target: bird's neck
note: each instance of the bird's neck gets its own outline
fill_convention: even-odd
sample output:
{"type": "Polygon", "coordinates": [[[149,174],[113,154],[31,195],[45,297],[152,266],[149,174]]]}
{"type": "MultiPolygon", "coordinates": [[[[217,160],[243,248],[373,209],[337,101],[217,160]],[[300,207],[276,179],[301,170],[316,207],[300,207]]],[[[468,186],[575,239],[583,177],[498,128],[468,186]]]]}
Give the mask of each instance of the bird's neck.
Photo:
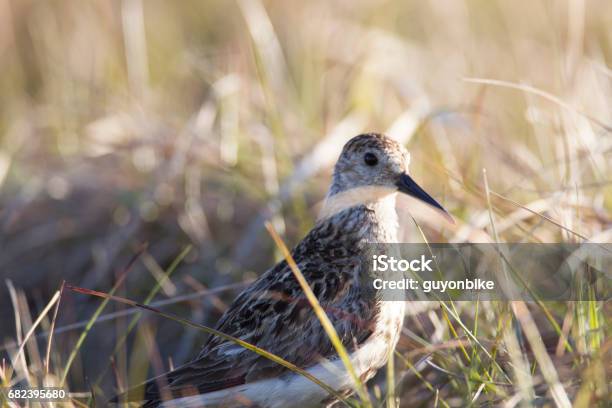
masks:
{"type": "Polygon", "coordinates": [[[394,243],[398,242],[398,231],[399,227],[398,222],[398,218],[395,206],[396,206],[396,194],[395,193],[366,204],[365,205],[368,210],[373,212],[373,216],[369,221],[372,228],[370,234],[372,242],[389,243],[394,243]]]}
{"type": "Polygon", "coordinates": [[[335,196],[328,197],[320,216],[318,224],[322,225],[329,224],[341,234],[351,236],[356,240],[362,243],[394,243],[398,241],[398,218],[395,206],[397,193],[393,192],[366,199],[362,196],[355,200],[351,198],[347,200],[342,199],[338,200],[335,196]]]}

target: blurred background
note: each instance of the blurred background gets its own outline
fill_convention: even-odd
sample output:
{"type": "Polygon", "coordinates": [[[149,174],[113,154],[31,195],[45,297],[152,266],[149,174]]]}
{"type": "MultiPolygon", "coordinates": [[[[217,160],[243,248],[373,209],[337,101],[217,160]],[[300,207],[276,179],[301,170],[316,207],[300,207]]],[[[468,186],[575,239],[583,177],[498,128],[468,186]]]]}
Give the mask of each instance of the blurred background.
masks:
{"type": "MultiPolygon", "coordinates": [[[[279,258],[262,223],[270,219],[289,245],[295,244],[313,225],[330,180],[331,168],[345,140],[364,131],[383,132],[406,144],[412,154],[411,170],[415,179],[455,216],[455,226],[402,209],[406,241],[422,240],[409,214],[415,215],[430,241],[482,242],[491,240],[489,203],[500,240],[511,242],[609,242],[612,238],[612,135],[612,3],[606,0],[545,2],[465,1],[186,1],[128,0],[62,1],[0,0],[0,341],[5,344],[0,355],[7,357],[63,281],[108,292],[137,249],[149,244],[116,293],[137,300],[143,300],[171,263],[189,243],[194,246],[154,299],[171,301],[169,310],[199,322],[213,324],[244,281],[254,278],[279,258]],[[222,288],[213,296],[198,296],[206,288],[222,288]],[[196,293],[188,302],[171,300],[196,293]],[[484,168],[491,194],[485,195],[484,168]]],[[[97,323],[87,337],[67,377],[72,389],[83,392],[95,384],[108,396],[128,378],[147,376],[132,369],[140,343],[160,370],[187,360],[202,342],[203,335],[149,315],[108,369],[118,334],[125,332],[126,316],[97,323]]],[[[100,303],[98,299],[64,292],[58,314],[54,344],[51,363],[60,373],[86,322],[100,303]]],[[[44,317],[36,356],[36,340],[29,345],[31,371],[39,370],[51,318],[44,317]]],[[[102,313],[120,312],[124,307],[110,303],[102,313]]],[[[595,315],[604,318],[606,305],[596,304],[595,315]]],[[[559,326],[569,311],[559,312],[559,326]]],[[[587,347],[582,354],[597,354],[587,347]]]]}

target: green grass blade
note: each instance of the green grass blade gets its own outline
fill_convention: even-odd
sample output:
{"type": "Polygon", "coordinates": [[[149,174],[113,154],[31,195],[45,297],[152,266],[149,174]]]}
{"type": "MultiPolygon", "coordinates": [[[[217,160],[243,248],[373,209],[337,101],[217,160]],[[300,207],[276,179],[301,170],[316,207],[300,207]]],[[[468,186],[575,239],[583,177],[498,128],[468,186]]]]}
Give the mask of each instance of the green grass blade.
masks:
{"type": "MultiPolygon", "coordinates": [[[[157,281],[153,288],[152,288],[143,302],[144,305],[148,305],[160,290],[164,282],[168,280],[191,250],[193,246],[188,244],[172,262],[165,272],[161,279],[157,281]]],[[[137,324],[143,313],[139,312],[131,319],[125,331],[118,340],[109,358],[109,362],[101,372],[94,384],[94,387],[98,385],[108,370],[113,357],[118,352],[119,348],[123,345],[134,328],[137,324]]]]}
{"type": "MultiPolygon", "coordinates": [[[[85,328],[79,337],[75,346],[71,351],[65,367],[60,379],[60,388],[64,385],[70,369],[82,345],[99,315],[100,315],[105,308],[109,300],[105,299],[96,310],[88,322],[85,328]]],[[[109,293],[114,294],[124,281],[128,273],[132,268],[140,256],[144,252],[145,248],[143,245],[132,258],[123,272],[109,293]]]]}

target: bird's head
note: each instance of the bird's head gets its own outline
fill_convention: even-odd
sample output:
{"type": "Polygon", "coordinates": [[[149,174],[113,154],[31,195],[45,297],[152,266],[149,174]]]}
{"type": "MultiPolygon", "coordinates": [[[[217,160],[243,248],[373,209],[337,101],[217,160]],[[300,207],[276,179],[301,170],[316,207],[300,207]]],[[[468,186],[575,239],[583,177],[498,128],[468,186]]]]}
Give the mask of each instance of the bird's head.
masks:
{"type": "Polygon", "coordinates": [[[448,215],[445,209],[416,183],[410,176],[408,170],[410,159],[410,154],[400,143],[384,135],[372,133],[357,135],[346,143],[335,166],[332,185],[328,197],[332,199],[336,196],[349,196],[353,199],[363,200],[376,199],[399,192],[413,197],[439,210],[448,215]]]}

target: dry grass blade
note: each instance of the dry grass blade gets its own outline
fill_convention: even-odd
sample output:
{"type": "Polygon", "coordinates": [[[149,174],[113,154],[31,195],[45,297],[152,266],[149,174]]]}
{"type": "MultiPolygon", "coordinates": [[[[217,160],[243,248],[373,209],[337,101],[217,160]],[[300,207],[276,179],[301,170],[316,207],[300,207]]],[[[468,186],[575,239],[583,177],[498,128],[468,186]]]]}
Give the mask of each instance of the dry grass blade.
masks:
{"type": "Polygon", "coordinates": [[[278,235],[270,223],[266,223],[266,227],[276,244],[283,254],[284,257],[300,285],[319,320],[345,367],[353,379],[355,387],[363,403],[367,406],[371,406],[372,404],[366,389],[356,372],[352,364],[348,353],[342,343],[333,325],[324,310],[319,303],[308,283],[299,269],[287,247],[278,235]]]}
{"type": "Polygon", "coordinates": [[[482,78],[463,78],[464,81],[474,83],[489,85],[499,86],[518,90],[540,96],[556,104],[569,111],[579,114],[609,132],[612,132],[612,126],[577,109],[568,104],[558,97],[547,92],[526,84],[519,84],[508,81],[482,78]]]}
{"type": "Polygon", "coordinates": [[[542,340],[541,336],[533,319],[524,302],[520,301],[515,301],[511,303],[514,314],[521,325],[532,349],[537,362],[544,377],[550,387],[550,391],[557,406],[563,408],[568,408],[572,406],[565,390],[559,380],[558,374],[542,340]]]}
{"type": "MultiPolygon", "coordinates": [[[[22,344],[22,332],[20,311],[18,299],[16,290],[14,286],[10,280],[7,280],[6,282],[14,309],[15,319],[15,323],[16,337],[18,344],[22,344]]],[[[30,379],[29,372],[26,360],[25,355],[21,354],[18,362],[14,361],[14,366],[17,362],[23,370],[23,374],[27,379],[29,385],[30,379]]]]}
{"type": "MultiPolygon", "coordinates": [[[[560,340],[564,337],[561,329],[546,306],[536,294],[531,289],[522,278],[520,274],[516,272],[508,262],[507,258],[499,251],[501,265],[507,280],[508,276],[508,272],[507,267],[510,267],[514,275],[533,298],[544,313],[547,319],[560,337],[560,340]]],[[[551,219],[515,202],[500,195],[494,192],[489,189],[488,179],[486,175],[486,170],[483,168],[483,177],[485,186],[485,190],[491,226],[493,230],[496,243],[498,243],[499,239],[493,218],[492,205],[490,199],[490,195],[495,195],[510,202],[515,205],[541,217],[567,231],[579,235],[576,233],[551,219]]],[[[563,346],[570,352],[574,350],[567,340],[563,340],[563,346]]],[[[585,237],[581,237],[587,241],[589,240],[585,237]]]]}
{"type": "Polygon", "coordinates": [[[511,325],[507,325],[503,330],[503,337],[511,363],[512,370],[514,375],[515,383],[517,384],[518,392],[518,398],[522,399],[523,404],[529,404],[534,398],[535,393],[533,387],[533,379],[530,372],[528,362],[523,354],[516,334],[511,325]]]}
{"type": "MultiPolygon", "coordinates": [[[[506,327],[504,336],[513,365],[514,374],[523,398],[523,403],[527,404],[534,398],[533,381],[526,358],[521,352],[521,349],[516,335],[510,327],[506,327]]],[[[490,196],[490,192],[486,169],[483,168],[482,172],[490,224],[496,244],[499,245],[499,238],[495,224],[490,196]]],[[[500,249],[498,247],[498,252],[500,256],[500,263],[505,277],[508,278],[508,272],[500,249]]]]}
{"type": "Polygon", "coordinates": [[[194,328],[209,334],[220,337],[226,340],[234,343],[246,349],[254,352],[276,363],[285,367],[293,372],[303,376],[347,404],[344,397],[336,392],[335,390],[324,383],[305,370],[285,360],[278,356],[247,342],[209,327],[191,321],[169,313],[164,312],[156,308],[136,302],[132,300],[116,296],[106,293],[78,287],[68,284],[67,283],[66,288],[78,293],[99,297],[108,301],[111,300],[151,312],[180,324],[194,328]]]}
{"type": "Polygon", "coordinates": [[[394,355],[393,350],[390,350],[388,359],[387,368],[386,378],[387,382],[387,393],[386,398],[387,408],[396,408],[397,404],[396,397],[395,376],[394,355]]]}
{"type": "Polygon", "coordinates": [[[16,354],[15,358],[19,358],[21,355],[27,342],[38,326],[53,306],[60,298],[60,291],[58,290],[51,299],[39,315],[38,317],[32,325],[29,330],[24,337],[18,350],[16,354]]]}
{"type": "Polygon", "coordinates": [[[548,222],[576,236],[586,241],[590,241],[589,238],[571,229],[556,221],[545,215],[539,213],[511,199],[493,191],[489,191],[489,194],[500,198],[512,204],[529,212],[542,218],[548,222]]]}
{"type": "Polygon", "coordinates": [[[51,351],[53,335],[60,305],[65,283],[63,280],[59,290],[59,297],[52,317],[51,324],[49,331],[49,338],[48,338],[46,354],[45,359],[45,373],[48,374],[49,372],[50,365],[51,351]]]}
{"type": "MultiPolygon", "coordinates": [[[[172,262],[163,275],[157,281],[154,287],[150,291],[145,299],[143,303],[147,305],[149,304],[163,286],[165,282],[169,280],[171,275],[173,274],[185,257],[189,254],[193,247],[192,245],[187,245],[172,262]]],[[[137,317],[133,318],[137,320],[137,317]]]]}

